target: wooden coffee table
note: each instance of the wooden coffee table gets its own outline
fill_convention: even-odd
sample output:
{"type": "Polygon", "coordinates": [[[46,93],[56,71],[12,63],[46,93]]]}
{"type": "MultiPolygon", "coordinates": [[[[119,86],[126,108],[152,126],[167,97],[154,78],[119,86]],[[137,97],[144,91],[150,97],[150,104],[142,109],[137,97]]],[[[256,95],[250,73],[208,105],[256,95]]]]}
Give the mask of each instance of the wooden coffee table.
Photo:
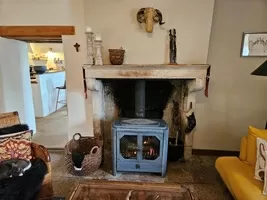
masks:
{"type": "Polygon", "coordinates": [[[143,183],[118,182],[109,181],[90,181],[87,183],[83,183],[78,185],[75,189],[70,198],[70,200],[197,200],[197,198],[186,188],[179,185],[167,184],[143,183]]]}

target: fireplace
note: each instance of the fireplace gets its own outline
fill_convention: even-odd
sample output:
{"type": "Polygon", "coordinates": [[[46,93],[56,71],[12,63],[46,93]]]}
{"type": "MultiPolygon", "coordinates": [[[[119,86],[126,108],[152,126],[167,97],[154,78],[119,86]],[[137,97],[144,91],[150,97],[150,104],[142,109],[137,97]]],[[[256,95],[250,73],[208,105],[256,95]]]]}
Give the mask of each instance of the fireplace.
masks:
{"type": "MultiPolygon", "coordinates": [[[[151,120],[158,119],[157,123],[162,124],[165,120],[169,131],[169,136],[174,137],[178,130],[184,143],[184,160],[190,159],[192,154],[194,126],[188,129],[190,121],[195,116],[190,114],[195,113],[196,92],[202,90],[206,87],[205,92],[207,92],[207,86],[204,81],[208,80],[209,65],[121,65],[119,66],[113,65],[94,66],[90,65],[84,67],[86,83],[88,96],[91,100],[92,108],[90,109],[93,122],[93,131],[94,135],[102,135],[104,139],[104,154],[103,156],[105,169],[111,169],[114,160],[119,159],[115,156],[112,157],[112,144],[116,145],[120,142],[120,138],[133,144],[133,149],[125,149],[124,143],[116,148],[125,162],[131,160],[135,149],[140,152],[136,152],[136,157],[143,157],[141,148],[144,142],[146,143],[148,139],[155,142],[155,138],[164,138],[158,142],[165,144],[164,136],[157,135],[139,135],[133,131],[137,128],[145,128],[144,134],[147,130],[160,128],[154,125],[149,128],[144,127],[148,124],[140,125],[142,118],[151,120]],[[131,119],[133,118],[141,119],[132,124],[125,123],[124,119],[131,119]],[[123,93],[131,95],[132,102],[127,98],[121,96],[123,93]],[[146,84],[146,94],[141,88],[141,84],[146,84]],[[116,137],[111,134],[119,134],[119,130],[123,130],[123,134],[116,137]],[[134,132],[134,137],[130,137],[129,132],[134,132]],[[157,105],[152,103],[157,100],[160,100],[157,105]],[[146,98],[135,99],[137,96],[146,98]],[[139,86],[134,82],[139,81],[139,86]],[[145,108],[141,105],[145,102],[145,108]],[[141,95],[134,95],[137,93],[141,95]]],[[[138,167],[135,162],[134,168],[138,167]]]]}
{"type": "MultiPolygon", "coordinates": [[[[134,101],[135,107],[135,118],[125,119],[120,119],[113,122],[112,129],[112,151],[113,175],[116,175],[117,171],[124,172],[154,172],[161,173],[162,177],[165,177],[166,173],[168,142],[168,125],[161,119],[151,120],[153,119],[145,119],[146,111],[146,80],[135,80],[135,95],[134,101]]],[[[127,102],[130,103],[131,99],[127,102]]]]}

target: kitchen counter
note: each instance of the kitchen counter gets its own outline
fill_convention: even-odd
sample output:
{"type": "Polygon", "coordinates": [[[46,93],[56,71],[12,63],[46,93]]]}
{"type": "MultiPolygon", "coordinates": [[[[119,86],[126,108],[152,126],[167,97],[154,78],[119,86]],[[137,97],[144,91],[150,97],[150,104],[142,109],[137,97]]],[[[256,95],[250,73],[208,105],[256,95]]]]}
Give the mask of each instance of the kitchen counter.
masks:
{"type": "MultiPolygon", "coordinates": [[[[55,88],[58,87],[63,86],[65,81],[65,71],[52,71],[41,74],[34,74],[35,78],[31,80],[32,91],[33,95],[34,108],[35,112],[35,117],[45,117],[52,113],[56,111],[57,94],[58,90],[55,88]]],[[[66,96],[66,92],[65,90],[61,90],[59,97],[59,101],[65,100],[66,96]]],[[[58,109],[59,109],[65,105],[66,104],[58,104],[58,109]]]]}
{"type": "Polygon", "coordinates": [[[34,74],[37,75],[44,75],[53,73],[57,73],[66,72],[64,71],[55,70],[52,70],[48,71],[44,72],[46,73],[40,74],[34,74]]]}

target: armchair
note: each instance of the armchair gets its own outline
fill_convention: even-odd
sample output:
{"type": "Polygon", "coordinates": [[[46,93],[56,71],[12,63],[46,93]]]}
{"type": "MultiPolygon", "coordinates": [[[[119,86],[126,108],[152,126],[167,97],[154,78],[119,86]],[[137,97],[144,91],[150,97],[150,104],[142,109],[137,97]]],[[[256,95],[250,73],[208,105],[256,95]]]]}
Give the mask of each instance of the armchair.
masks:
{"type": "MultiPolygon", "coordinates": [[[[45,177],[43,182],[42,187],[40,191],[38,196],[38,200],[51,200],[53,196],[53,191],[51,175],[51,159],[47,149],[43,146],[32,142],[31,146],[32,150],[32,157],[35,158],[40,158],[46,163],[48,172],[45,177]]],[[[0,128],[11,126],[20,123],[19,115],[18,112],[11,112],[7,113],[4,113],[0,114],[0,128]]]]}

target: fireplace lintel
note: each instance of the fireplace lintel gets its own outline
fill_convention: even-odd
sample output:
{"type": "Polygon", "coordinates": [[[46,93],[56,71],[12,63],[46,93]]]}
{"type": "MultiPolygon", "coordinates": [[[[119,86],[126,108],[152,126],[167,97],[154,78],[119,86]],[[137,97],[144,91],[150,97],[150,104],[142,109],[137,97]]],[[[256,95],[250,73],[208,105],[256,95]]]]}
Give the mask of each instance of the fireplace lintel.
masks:
{"type": "Polygon", "coordinates": [[[206,78],[208,68],[211,66],[207,64],[179,64],[175,65],[161,64],[154,64],[156,65],[151,64],[147,65],[131,64],[126,64],[124,65],[103,65],[99,66],[95,65],[84,65],[84,69],[86,69],[86,78],[105,79],[189,79],[206,78]]]}

